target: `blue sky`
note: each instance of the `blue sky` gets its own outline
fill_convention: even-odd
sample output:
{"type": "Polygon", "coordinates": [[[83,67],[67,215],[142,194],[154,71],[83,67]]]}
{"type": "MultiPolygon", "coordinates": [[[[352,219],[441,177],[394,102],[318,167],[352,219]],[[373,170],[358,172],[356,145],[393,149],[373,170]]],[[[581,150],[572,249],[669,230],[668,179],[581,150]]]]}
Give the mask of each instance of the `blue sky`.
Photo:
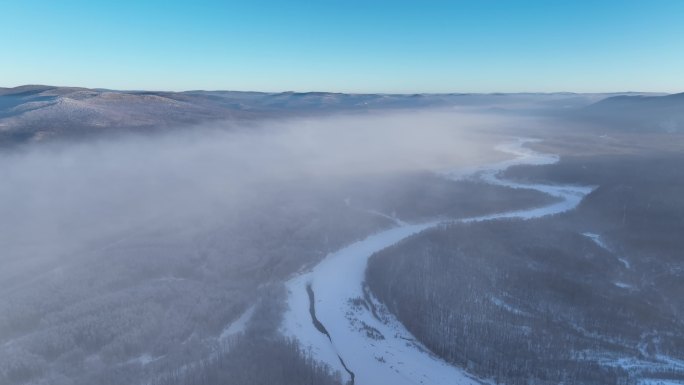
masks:
{"type": "Polygon", "coordinates": [[[181,90],[196,89],[220,89],[274,91],[407,92],[628,91],[684,92],[684,0],[508,1],[504,0],[438,1],[324,1],[172,1],[146,1],[0,0],[0,86],[43,84],[129,89],[181,90]]]}

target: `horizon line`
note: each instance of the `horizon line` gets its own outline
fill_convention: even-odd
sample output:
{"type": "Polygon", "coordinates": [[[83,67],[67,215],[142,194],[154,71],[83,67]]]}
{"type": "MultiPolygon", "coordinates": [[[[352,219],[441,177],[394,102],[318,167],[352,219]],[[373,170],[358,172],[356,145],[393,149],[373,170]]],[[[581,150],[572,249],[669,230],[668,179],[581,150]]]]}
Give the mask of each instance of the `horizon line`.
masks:
{"type": "Polygon", "coordinates": [[[187,89],[183,90],[155,89],[123,89],[103,87],[72,86],[39,84],[22,84],[15,86],[0,86],[0,89],[13,89],[33,87],[44,87],[54,89],[67,89],[71,88],[76,89],[119,92],[156,92],[179,93],[202,92],[233,92],[252,93],[275,94],[310,94],[314,93],[329,94],[368,95],[471,95],[475,94],[484,95],[491,95],[538,94],[566,94],[589,95],[618,94],[655,94],[672,95],[680,93],[684,93],[684,91],[675,92],[657,91],[603,91],[599,92],[555,91],[477,91],[425,92],[360,92],[326,91],[315,90],[303,91],[289,90],[275,91],[228,89],[187,89]]]}

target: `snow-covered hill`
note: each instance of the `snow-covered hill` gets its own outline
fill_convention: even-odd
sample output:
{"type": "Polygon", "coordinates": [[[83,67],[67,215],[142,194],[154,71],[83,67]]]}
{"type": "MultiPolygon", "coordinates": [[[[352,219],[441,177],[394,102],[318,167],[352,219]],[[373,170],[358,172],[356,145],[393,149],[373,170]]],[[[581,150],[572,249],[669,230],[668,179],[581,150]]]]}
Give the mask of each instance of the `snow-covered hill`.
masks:
{"type": "Polygon", "coordinates": [[[0,88],[0,143],[12,143],[30,140],[42,140],[53,137],[81,137],[85,135],[129,129],[137,131],[147,129],[177,127],[221,120],[232,122],[265,118],[310,115],[355,111],[360,112],[385,109],[440,108],[455,108],[494,111],[501,113],[517,112],[544,109],[565,109],[583,107],[611,95],[607,94],[582,94],[562,93],[542,94],[530,93],[508,94],[414,94],[410,95],[392,94],[352,94],[321,92],[288,92],[276,93],[221,91],[197,91],[175,92],[151,91],[120,91],[66,87],[38,86],[21,86],[13,88],[0,88]]]}
{"type": "Polygon", "coordinates": [[[616,96],[605,99],[586,107],[579,112],[579,116],[595,121],[606,126],[612,126],[627,131],[646,131],[671,133],[684,131],[684,93],[657,96],[643,95],[624,95],[616,96]]]}

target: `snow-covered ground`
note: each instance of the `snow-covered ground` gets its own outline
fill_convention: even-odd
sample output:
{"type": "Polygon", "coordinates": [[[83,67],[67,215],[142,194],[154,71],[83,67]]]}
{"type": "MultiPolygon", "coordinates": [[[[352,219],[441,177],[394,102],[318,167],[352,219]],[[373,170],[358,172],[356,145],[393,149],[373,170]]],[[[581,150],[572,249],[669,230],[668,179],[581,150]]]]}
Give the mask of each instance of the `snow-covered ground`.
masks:
{"type": "Polygon", "coordinates": [[[684,369],[684,361],[664,355],[658,354],[645,356],[648,358],[626,357],[613,354],[587,352],[584,359],[589,359],[605,366],[618,367],[630,372],[637,380],[637,384],[644,385],[648,384],[650,385],[661,384],[665,385],[676,384],[684,384],[684,381],[678,380],[671,380],[655,378],[659,373],[681,373],[684,369]]]}
{"type": "Polygon", "coordinates": [[[151,355],[147,353],[144,353],[127,361],[126,363],[129,364],[133,363],[137,363],[142,366],[145,366],[160,359],[164,357],[165,356],[158,356],[156,357],[151,355]]]}
{"type": "Polygon", "coordinates": [[[684,385],[684,381],[671,380],[661,379],[642,379],[638,381],[638,385],[684,385]]]}
{"type": "Polygon", "coordinates": [[[596,244],[600,247],[606,250],[610,251],[610,249],[599,234],[592,233],[588,232],[586,232],[581,234],[590,239],[596,244]]]}
{"type": "Polygon", "coordinates": [[[220,342],[227,340],[231,336],[240,333],[244,332],[248,323],[251,319],[255,309],[253,305],[246,310],[234,321],[225,327],[218,338],[220,342]]]}
{"type": "MultiPolygon", "coordinates": [[[[398,222],[396,227],[377,233],[330,254],[310,271],[297,276],[287,282],[289,307],[280,329],[284,335],[294,337],[319,360],[353,379],[356,385],[391,384],[395,385],[410,384],[479,384],[487,381],[472,377],[462,369],[451,365],[432,354],[423,346],[369,293],[364,291],[364,279],[367,262],[371,255],[412,235],[436,226],[456,222],[467,222],[514,218],[530,219],[560,213],[575,208],[594,187],[562,185],[523,184],[499,178],[500,171],[512,165],[521,164],[539,165],[557,163],[558,157],[533,151],[524,147],[529,139],[522,139],[500,146],[499,150],[512,154],[516,158],[471,171],[473,176],[490,183],[515,188],[533,189],[557,197],[558,201],[546,206],[475,217],[410,224],[398,222]],[[310,285],[315,298],[315,316],[326,329],[328,336],[315,327],[310,312],[310,299],[306,289],[310,285]]],[[[454,178],[463,178],[463,172],[449,172],[442,175],[454,178]]]]}
{"type": "MultiPolygon", "coordinates": [[[[612,253],[613,251],[606,243],[601,235],[593,233],[588,232],[584,232],[582,235],[592,240],[596,244],[600,247],[612,253]]],[[[630,263],[624,257],[615,256],[619,262],[623,264],[625,268],[630,269],[631,267],[630,263]]],[[[617,286],[624,287],[620,285],[616,283],[617,286]]]]}

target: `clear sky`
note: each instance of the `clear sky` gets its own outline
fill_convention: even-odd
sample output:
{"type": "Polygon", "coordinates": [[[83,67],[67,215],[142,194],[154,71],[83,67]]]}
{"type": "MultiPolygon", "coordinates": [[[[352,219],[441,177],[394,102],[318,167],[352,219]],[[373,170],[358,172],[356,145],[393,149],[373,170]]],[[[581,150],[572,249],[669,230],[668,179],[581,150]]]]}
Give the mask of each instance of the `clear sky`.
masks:
{"type": "Polygon", "coordinates": [[[406,92],[627,91],[684,92],[684,0],[574,0],[518,1],[509,0],[431,1],[321,0],[317,1],[257,0],[230,1],[118,0],[106,1],[42,0],[0,0],[0,85],[45,84],[111,88],[169,90],[214,89],[277,91],[406,92]]]}

